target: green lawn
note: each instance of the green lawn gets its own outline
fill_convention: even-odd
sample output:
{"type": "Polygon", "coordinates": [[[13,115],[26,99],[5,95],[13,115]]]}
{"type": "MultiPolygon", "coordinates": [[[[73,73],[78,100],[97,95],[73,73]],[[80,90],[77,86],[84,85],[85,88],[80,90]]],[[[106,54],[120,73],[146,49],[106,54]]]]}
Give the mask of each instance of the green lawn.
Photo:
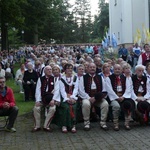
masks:
{"type": "MultiPolygon", "coordinates": [[[[34,101],[25,102],[24,99],[24,94],[20,94],[19,91],[19,86],[17,85],[16,84],[14,79],[12,79],[7,81],[6,80],[6,85],[13,89],[14,94],[16,102],[17,107],[18,105],[19,111],[19,115],[22,115],[32,111],[34,105],[34,101]]],[[[15,64],[15,73],[16,71],[19,67],[19,64],[15,64]]]]}

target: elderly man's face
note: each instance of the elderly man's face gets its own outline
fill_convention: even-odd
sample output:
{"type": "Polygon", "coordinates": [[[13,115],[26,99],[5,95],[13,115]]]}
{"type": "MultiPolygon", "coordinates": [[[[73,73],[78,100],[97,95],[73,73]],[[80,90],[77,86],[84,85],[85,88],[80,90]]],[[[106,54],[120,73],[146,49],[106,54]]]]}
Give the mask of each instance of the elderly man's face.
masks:
{"type": "Polygon", "coordinates": [[[95,74],[96,72],[96,65],[93,63],[92,63],[88,65],[88,72],[91,74],[95,74]]]}
{"type": "Polygon", "coordinates": [[[116,75],[120,75],[122,73],[122,69],[120,65],[115,65],[114,68],[114,74],[116,75]]]}
{"type": "Polygon", "coordinates": [[[49,66],[47,66],[44,70],[46,76],[50,76],[52,73],[52,68],[49,66]]]}
{"type": "Polygon", "coordinates": [[[142,77],[143,76],[144,70],[143,68],[137,68],[135,72],[137,76],[138,77],[142,77]]]}

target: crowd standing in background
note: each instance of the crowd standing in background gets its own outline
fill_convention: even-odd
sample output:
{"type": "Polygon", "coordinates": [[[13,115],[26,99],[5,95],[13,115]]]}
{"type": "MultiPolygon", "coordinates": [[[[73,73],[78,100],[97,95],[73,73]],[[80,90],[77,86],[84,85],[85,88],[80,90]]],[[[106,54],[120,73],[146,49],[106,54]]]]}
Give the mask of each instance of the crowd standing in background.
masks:
{"type": "Polygon", "coordinates": [[[59,45],[49,46],[45,45],[31,46],[25,46],[18,49],[20,50],[13,50],[8,53],[7,51],[1,51],[0,56],[0,75],[5,76],[7,79],[14,78],[20,89],[20,93],[24,95],[26,103],[31,99],[35,101],[34,113],[35,121],[35,126],[32,131],[39,131],[41,128],[40,122],[41,118],[39,112],[43,105],[47,113],[44,113],[46,117],[43,130],[46,131],[51,132],[50,124],[55,113],[54,122],[60,126],[63,133],[67,133],[69,130],[73,133],[77,133],[76,125],[81,116],[79,117],[78,113],[80,112],[84,121],[84,130],[90,130],[90,121],[94,118],[100,120],[100,126],[104,131],[109,129],[106,123],[109,115],[114,122],[114,130],[116,131],[120,130],[119,125],[119,120],[120,112],[123,112],[125,120],[125,129],[130,130],[131,128],[129,123],[131,119],[138,121],[142,124],[148,123],[150,107],[150,85],[149,81],[150,75],[150,48],[149,44],[145,44],[143,47],[139,47],[137,43],[132,47],[127,48],[124,44],[119,47],[118,51],[114,50],[110,45],[107,50],[102,47],[102,45],[91,45],[67,46],[59,45]],[[20,62],[20,66],[15,75],[13,65],[20,62]],[[112,109],[112,116],[109,114],[112,109]]]}

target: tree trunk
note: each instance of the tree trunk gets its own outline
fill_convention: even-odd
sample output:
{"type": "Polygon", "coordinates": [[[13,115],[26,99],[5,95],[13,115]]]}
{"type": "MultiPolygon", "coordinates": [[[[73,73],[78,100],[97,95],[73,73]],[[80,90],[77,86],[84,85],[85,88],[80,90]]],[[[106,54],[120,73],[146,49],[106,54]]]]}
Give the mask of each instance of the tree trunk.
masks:
{"type": "Polygon", "coordinates": [[[5,22],[4,13],[2,7],[1,10],[1,50],[3,51],[4,50],[8,50],[9,52],[8,39],[8,23],[5,22]]]}

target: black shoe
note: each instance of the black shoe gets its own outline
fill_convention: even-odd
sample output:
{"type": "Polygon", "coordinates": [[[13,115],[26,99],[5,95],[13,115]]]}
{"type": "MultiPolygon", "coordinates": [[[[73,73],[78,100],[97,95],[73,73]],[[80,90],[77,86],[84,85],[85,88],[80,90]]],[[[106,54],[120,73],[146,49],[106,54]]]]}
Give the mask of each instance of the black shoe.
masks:
{"type": "Polygon", "coordinates": [[[41,128],[34,128],[30,131],[32,132],[36,132],[41,130],[41,128]]]}
{"type": "Polygon", "coordinates": [[[130,126],[129,125],[125,125],[125,129],[127,130],[131,130],[130,126]]]}
{"type": "Polygon", "coordinates": [[[90,129],[90,125],[85,125],[84,128],[85,131],[89,131],[90,129]]]}
{"type": "Polygon", "coordinates": [[[43,128],[44,131],[48,132],[52,132],[52,129],[50,128],[43,128]]]}
{"type": "Polygon", "coordinates": [[[101,125],[101,127],[104,131],[108,131],[110,129],[106,126],[108,125],[103,124],[105,125],[101,125]]]}
{"type": "Polygon", "coordinates": [[[114,130],[117,131],[119,131],[120,130],[118,126],[114,126],[114,130]]]}

